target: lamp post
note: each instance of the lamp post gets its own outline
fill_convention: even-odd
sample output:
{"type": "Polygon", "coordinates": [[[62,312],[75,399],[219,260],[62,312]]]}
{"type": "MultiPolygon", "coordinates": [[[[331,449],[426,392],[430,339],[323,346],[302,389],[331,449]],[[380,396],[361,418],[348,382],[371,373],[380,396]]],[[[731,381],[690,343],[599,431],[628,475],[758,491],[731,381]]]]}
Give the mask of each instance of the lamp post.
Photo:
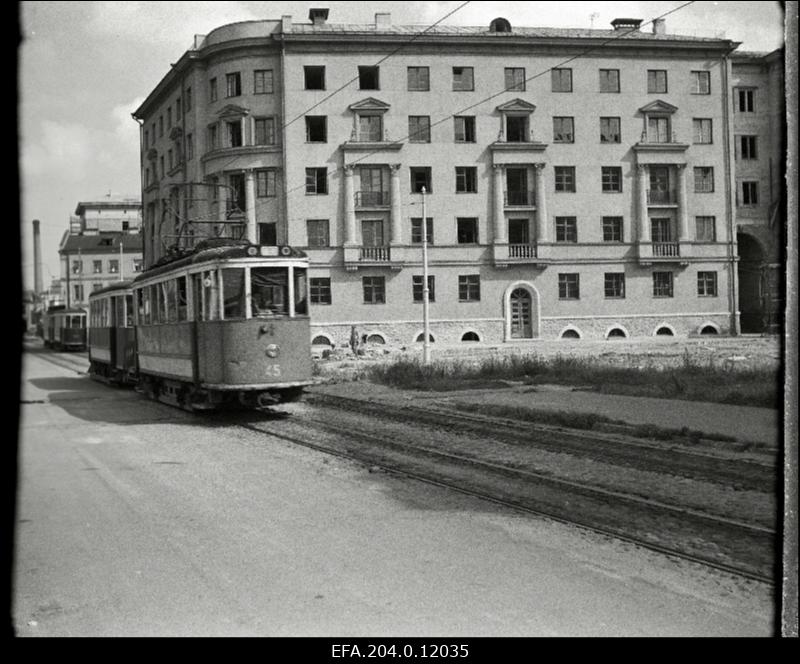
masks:
{"type": "Polygon", "coordinates": [[[423,364],[427,366],[430,362],[429,306],[429,289],[428,268],[427,245],[427,229],[426,206],[425,200],[426,192],[426,188],[422,186],[422,238],[423,260],[423,333],[424,337],[423,342],[423,364]]]}

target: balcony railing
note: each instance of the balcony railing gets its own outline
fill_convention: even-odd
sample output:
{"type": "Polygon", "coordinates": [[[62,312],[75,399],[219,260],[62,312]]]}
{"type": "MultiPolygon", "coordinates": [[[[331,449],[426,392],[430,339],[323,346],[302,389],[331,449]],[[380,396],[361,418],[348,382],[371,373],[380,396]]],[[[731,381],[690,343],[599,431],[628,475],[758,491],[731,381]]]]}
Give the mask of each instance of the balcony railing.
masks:
{"type": "Polygon", "coordinates": [[[648,204],[676,204],[677,202],[676,190],[649,190],[647,193],[647,200],[648,204]]]}
{"type": "Polygon", "coordinates": [[[534,244],[509,244],[508,247],[509,258],[522,259],[533,258],[537,258],[537,246],[534,244]]]}
{"type": "Polygon", "coordinates": [[[668,135],[658,134],[654,132],[649,133],[644,131],[641,135],[641,143],[652,144],[675,144],[679,143],[676,132],[672,132],[668,135]]]}
{"type": "Polygon", "coordinates": [[[355,193],[355,203],[356,207],[365,207],[388,206],[390,203],[390,196],[389,192],[375,191],[360,191],[355,193]]]}
{"type": "Polygon", "coordinates": [[[679,250],[679,242],[652,242],[652,255],[655,257],[677,257],[680,255],[679,250]]]}
{"type": "Polygon", "coordinates": [[[360,258],[361,261],[388,262],[390,259],[390,247],[386,246],[366,246],[361,247],[360,258]]]}
{"type": "Polygon", "coordinates": [[[535,195],[535,191],[505,191],[505,206],[534,206],[536,201],[535,195]]]}

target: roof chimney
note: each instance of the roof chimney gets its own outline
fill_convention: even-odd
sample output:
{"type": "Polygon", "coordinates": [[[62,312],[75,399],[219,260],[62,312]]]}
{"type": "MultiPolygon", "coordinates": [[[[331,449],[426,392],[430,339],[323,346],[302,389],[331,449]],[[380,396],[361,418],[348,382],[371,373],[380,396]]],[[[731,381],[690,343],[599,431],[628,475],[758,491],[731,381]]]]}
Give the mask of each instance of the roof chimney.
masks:
{"type": "Polygon", "coordinates": [[[616,18],[610,22],[615,31],[630,30],[638,31],[643,19],[625,18],[616,18]]]}
{"type": "Polygon", "coordinates": [[[314,26],[318,26],[325,25],[329,14],[329,8],[311,8],[309,11],[309,19],[314,26]]]}
{"type": "Polygon", "coordinates": [[[292,30],[292,15],[283,15],[281,18],[281,27],[282,33],[290,33],[292,30]]]}
{"type": "Polygon", "coordinates": [[[666,35],[666,20],[663,18],[658,18],[654,19],[652,27],[652,33],[655,35],[666,35]]]}
{"type": "Polygon", "coordinates": [[[376,28],[383,28],[391,26],[391,13],[375,13],[375,24],[376,28]]]}

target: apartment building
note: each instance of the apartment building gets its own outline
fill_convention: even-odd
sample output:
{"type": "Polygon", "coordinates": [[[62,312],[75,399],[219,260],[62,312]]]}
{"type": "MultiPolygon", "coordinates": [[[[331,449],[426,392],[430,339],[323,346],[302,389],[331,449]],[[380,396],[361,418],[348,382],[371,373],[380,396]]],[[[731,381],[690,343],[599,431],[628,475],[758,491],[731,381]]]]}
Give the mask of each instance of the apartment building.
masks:
{"type": "Polygon", "coordinates": [[[141,126],[145,266],[192,246],[201,237],[231,236],[271,245],[290,244],[309,253],[312,330],[315,342],[346,344],[352,324],[371,342],[405,346],[422,340],[422,237],[427,240],[432,341],[442,343],[522,343],[541,338],[608,338],[661,335],[734,334],[739,332],[734,154],[731,41],[670,35],[661,19],[646,31],[637,19],[616,19],[609,30],[525,28],[500,18],[480,27],[437,26],[423,34],[420,26],[393,26],[389,14],[378,13],[372,25],[329,24],[327,9],[311,9],[308,24],[290,18],[229,24],[197,38],[134,114],[141,126]]]}
{"type": "Polygon", "coordinates": [[[79,202],[59,246],[62,291],[67,305],[74,307],[87,306],[89,294],[118,280],[130,279],[143,270],[141,204],[138,199],[108,196],[101,200],[79,202]]]}

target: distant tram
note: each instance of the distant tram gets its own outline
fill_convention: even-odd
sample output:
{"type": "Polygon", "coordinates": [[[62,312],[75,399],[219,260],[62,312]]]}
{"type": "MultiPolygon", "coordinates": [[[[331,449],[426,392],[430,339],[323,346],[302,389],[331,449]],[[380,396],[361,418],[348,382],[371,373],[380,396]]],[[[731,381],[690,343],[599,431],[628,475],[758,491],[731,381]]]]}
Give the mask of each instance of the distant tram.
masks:
{"type": "Polygon", "coordinates": [[[208,410],[230,405],[261,408],[299,398],[305,386],[313,383],[308,304],[307,256],[289,246],[261,246],[242,241],[216,239],[202,242],[193,252],[152,267],[130,282],[122,282],[91,294],[92,316],[90,357],[93,377],[120,383],[137,381],[139,390],[153,398],[191,410],[208,410]]]}
{"type": "Polygon", "coordinates": [[[86,349],[87,314],[85,310],[78,308],[68,308],[62,304],[48,308],[42,315],[42,336],[45,347],[52,348],[57,350],[80,351],[86,349]]]}

